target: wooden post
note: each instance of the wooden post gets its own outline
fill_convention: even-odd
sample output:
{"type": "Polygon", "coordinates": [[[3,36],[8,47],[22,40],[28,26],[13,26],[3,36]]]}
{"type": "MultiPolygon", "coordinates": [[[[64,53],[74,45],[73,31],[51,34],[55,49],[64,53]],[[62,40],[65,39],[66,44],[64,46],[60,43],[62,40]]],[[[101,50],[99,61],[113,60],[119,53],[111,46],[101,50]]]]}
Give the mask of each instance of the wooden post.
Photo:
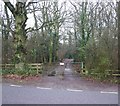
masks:
{"type": "Polygon", "coordinates": [[[81,67],[83,70],[83,62],[81,62],[81,67]]]}
{"type": "Polygon", "coordinates": [[[37,65],[37,75],[38,73],[38,63],[37,65]]]}

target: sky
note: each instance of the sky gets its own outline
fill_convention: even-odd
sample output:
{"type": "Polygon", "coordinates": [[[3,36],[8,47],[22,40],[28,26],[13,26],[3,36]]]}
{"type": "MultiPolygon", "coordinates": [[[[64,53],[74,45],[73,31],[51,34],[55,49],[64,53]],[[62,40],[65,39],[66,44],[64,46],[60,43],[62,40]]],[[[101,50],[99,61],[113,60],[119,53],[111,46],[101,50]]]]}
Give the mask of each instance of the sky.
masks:
{"type": "MultiPolygon", "coordinates": [[[[66,8],[71,8],[70,3],[69,1],[74,2],[86,2],[84,1],[93,2],[98,2],[96,1],[103,2],[114,2],[119,0],[57,0],[59,1],[59,5],[62,5],[60,4],[66,1],[66,8]]],[[[34,25],[34,21],[33,14],[28,14],[27,27],[33,27],[34,25]]],[[[3,0],[2,0],[2,1],[0,0],[0,14],[3,15],[4,15],[3,10],[4,12],[4,7],[3,9],[4,6],[3,0]]],[[[16,0],[9,0],[9,1],[13,4],[14,4],[15,7],[16,0]]],[[[27,1],[27,3],[30,1],[34,1],[32,0],[18,0],[21,1],[27,1]]],[[[45,0],[48,1],[54,1],[52,0],[45,0]]],[[[8,0],[5,0],[4,1],[6,1],[7,3],[8,0]]],[[[10,15],[10,10],[9,13],[10,15]]],[[[44,0],[40,0],[42,1],[44,0]]]]}

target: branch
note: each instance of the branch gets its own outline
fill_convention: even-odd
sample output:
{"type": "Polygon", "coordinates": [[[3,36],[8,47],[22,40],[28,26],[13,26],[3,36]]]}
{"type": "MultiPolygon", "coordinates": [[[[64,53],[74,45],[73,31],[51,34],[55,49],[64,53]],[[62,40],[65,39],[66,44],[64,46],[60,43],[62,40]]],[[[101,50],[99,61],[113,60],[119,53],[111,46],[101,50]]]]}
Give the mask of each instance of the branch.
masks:
{"type": "Polygon", "coordinates": [[[30,2],[25,6],[28,7],[32,4],[35,3],[38,3],[36,2],[30,2]]]}
{"type": "Polygon", "coordinates": [[[30,27],[25,30],[26,32],[26,33],[34,31],[37,31],[43,27],[44,27],[44,22],[39,28],[35,29],[30,27]]]}
{"type": "Polygon", "coordinates": [[[3,0],[3,1],[5,4],[9,9],[13,15],[14,17],[14,13],[15,9],[14,7],[9,0],[5,1],[7,0],[3,0]]]}
{"type": "Polygon", "coordinates": [[[75,9],[78,14],[78,10],[76,5],[74,4],[69,0],[69,1],[75,9]]]}
{"type": "Polygon", "coordinates": [[[41,26],[35,29],[30,27],[25,30],[26,32],[27,33],[32,31],[36,31],[39,30],[44,27],[48,26],[48,24],[51,25],[55,24],[54,23],[50,21],[46,22],[44,22],[41,26]]]}

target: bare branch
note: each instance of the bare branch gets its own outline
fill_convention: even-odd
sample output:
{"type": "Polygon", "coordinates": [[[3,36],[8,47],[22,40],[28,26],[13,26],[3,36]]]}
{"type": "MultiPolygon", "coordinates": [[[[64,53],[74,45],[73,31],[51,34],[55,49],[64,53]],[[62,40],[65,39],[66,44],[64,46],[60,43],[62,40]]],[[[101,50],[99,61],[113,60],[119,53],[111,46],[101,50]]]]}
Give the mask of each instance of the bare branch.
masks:
{"type": "Polygon", "coordinates": [[[14,13],[15,9],[14,7],[9,0],[8,1],[7,3],[5,0],[3,0],[5,4],[9,9],[13,15],[14,17],[14,13]]]}
{"type": "Polygon", "coordinates": [[[37,3],[38,2],[30,2],[25,6],[28,7],[32,4],[37,3]]]}

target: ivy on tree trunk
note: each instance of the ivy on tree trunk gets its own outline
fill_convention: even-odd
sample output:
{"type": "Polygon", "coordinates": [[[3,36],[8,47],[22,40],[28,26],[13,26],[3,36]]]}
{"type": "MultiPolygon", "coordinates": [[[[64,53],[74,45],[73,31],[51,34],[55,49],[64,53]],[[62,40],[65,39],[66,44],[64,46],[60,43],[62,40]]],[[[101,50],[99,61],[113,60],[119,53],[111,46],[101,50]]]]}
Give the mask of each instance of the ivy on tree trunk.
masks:
{"type": "Polygon", "coordinates": [[[27,17],[27,13],[25,8],[25,4],[20,2],[18,2],[16,3],[15,16],[15,35],[14,40],[15,54],[15,62],[20,63],[21,62],[25,62],[26,49],[25,48],[26,40],[27,38],[25,29],[26,25],[27,17]]]}
{"type": "Polygon", "coordinates": [[[25,48],[27,36],[26,35],[26,30],[25,30],[27,18],[27,13],[26,9],[25,2],[17,2],[15,8],[10,2],[6,2],[4,1],[5,4],[9,9],[13,15],[15,20],[15,26],[14,37],[14,41],[13,39],[14,43],[15,53],[15,59],[14,57],[15,61],[15,64],[24,63],[25,63],[25,56],[27,53],[25,48]]]}

